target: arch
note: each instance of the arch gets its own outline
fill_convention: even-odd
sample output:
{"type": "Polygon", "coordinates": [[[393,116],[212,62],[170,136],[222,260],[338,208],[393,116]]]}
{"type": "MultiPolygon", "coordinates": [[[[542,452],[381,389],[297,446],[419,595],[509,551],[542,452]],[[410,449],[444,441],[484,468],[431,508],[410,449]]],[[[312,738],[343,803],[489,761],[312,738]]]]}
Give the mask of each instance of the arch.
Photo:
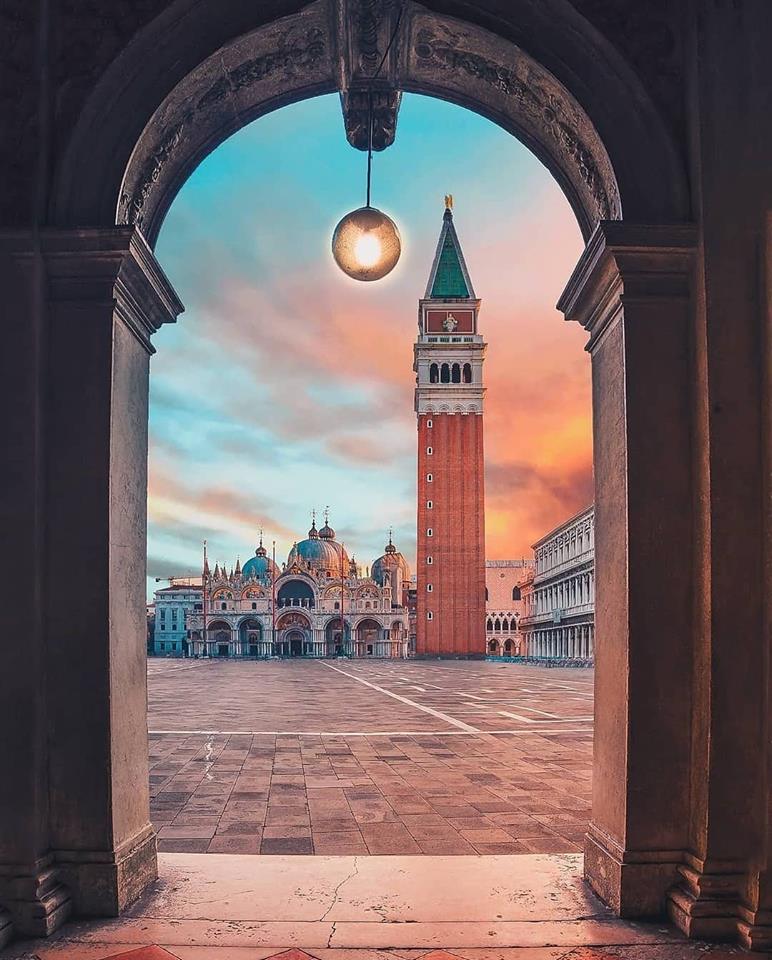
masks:
{"type": "Polygon", "coordinates": [[[356,642],[367,646],[371,646],[381,640],[382,631],[382,627],[380,623],[372,618],[366,617],[357,622],[355,626],[356,642]]]}
{"type": "Polygon", "coordinates": [[[493,631],[493,622],[491,618],[489,617],[486,622],[486,629],[489,633],[493,631]]]}
{"type": "Polygon", "coordinates": [[[521,588],[517,585],[512,588],[512,601],[520,601],[522,598],[521,588]]]}
{"type": "Polygon", "coordinates": [[[488,653],[496,656],[498,649],[498,645],[496,639],[491,639],[488,643],[488,653]]]}
{"type": "Polygon", "coordinates": [[[297,578],[293,578],[284,582],[278,590],[276,599],[277,607],[293,606],[300,607],[315,607],[315,592],[310,583],[303,579],[297,578]]]}
{"type": "Polygon", "coordinates": [[[463,368],[463,382],[467,384],[472,383],[472,368],[470,363],[464,363],[463,368]]]}
{"type": "Polygon", "coordinates": [[[511,655],[513,652],[513,641],[508,638],[504,642],[504,647],[503,647],[505,655],[511,655]]]}
{"type": "MultiPolygon", "coordinates": [[[[103,73],[74,122],[64,156],[53,172],[49,222],[60,227],[138,225],[153,246],[164,215],[179,186],[199,161],[231,133],[255,117],[290,102],[336,89],[327,1],[317,0],[296,13],[291,0],[278,0],[270,5],[222,5],[216,0],[175,0],[143,29],[103,73]],[[281,22],[264,23],[259,17],[285,15],[281,22]],[[170,28],[184,15],[186,31],[170,28]]],[[[479,23],[456,20],[407,3],[405,22],[407,38],[397,80],[401,89],[443,97],[489,117],[520,137],[553,172],[573,207],[586,238],[596,222],[626,218],[633,224],[649,224],[640,245],[665,249],[663,224],[678,224],[689,218],[689,205],[684,176],[668,133],[632,70],[606,40],[565,0],[511,0],[492,22],[482,7],[468,5],[479,23]],[[445,42],[442,32],[453,36],[455,47],[445,42]],[[519,38],[520,48],[504,36],[519,38]]],[[[586,278],[591,257],[613,233],[605,222],[594,235],[584,265],[586,278]]],[[[169,289],[154,275],[160,291],[156,317],[176,310],[169,289]]],[[[576,294],[581,285],[574,278],[571,297],[561,309],[571,319],[582,319],[576,294]]],[[[148,274],[156,268],[138,238],[148,274]]],[[[667,252],[687,244],[671,229],[678,242],[667,245],[667,252]]],[[[637,500],[644,500],[649,490],[641,483],[637,500]]],[[[599,526],[599,541],[609,533],[599,526]]]]}
{"type": "Polygon", "coordinates": [[[350,639],[351,634],[351,630],[349,622],[337,616],[329,619],[325,625],[325,651],[328,656],[338,656],[346,653],[347,643],[350,639]]]}
{"type": "Polygon", "coordinates": [[[451,370],[451,382],[456,383],[461,383],[461,368],[459,363],[453,363],[451,370]]]}
{"type": "Polygon", "coordinates": [[[282,614],[278,619],[276,626],[277,630],[282,631],[291,629],[310,630],[311,626],[309,618],[303,613],[297,610],[292,610],[282,614]]]}
{"type": "Polygon", "coordinates": [[[496,618],[494,628],[495,632],[500,632],[501,630],[501,620],[498,618],[496,618]]]}
{"type": "Polygon", "coordinates": [[[252,617],[246,617],[239,622],[238,627],[238,635],[242,654],[256,656],[260,651],[259,645],[263,639],[263,629],[261,623],[256,619],[252,617]]]}
{"type": "Polygon", "coordinates": [[[439,379],[439,369],[437,363],[431,363],[429,369],[429,383],[437,383],[439,379]]]}
{"type": "MultiPolygon", "coordinates": [[[[338,89],[336,52],[345,40],[336,34],[330,0],[317,0],[298,11],[294,0],[279,0],[270,7],[225,8],[215,0],[178,0],[145,26],[103,72],[77,117],[61,163],[56,170],[49,221],[59,226],[138,224],[152,246],[175,193],[201,159],[244,124],[289,103],[338,89]],[[203,38],[197,45],[186,42],[188,36],[203,38]],[[174,29],[183,17],[187,30],[174,29]]],[[[393,66],[392,81],[401,90],[435,96],[475,110],[518,137],[545,163],[563,189],[587,238],[597,220],[626,218],[643,223],[680,221],[688,217],[689,203],[685,177],[672,137],[634,71],[610,42],[560,0],[514,0],[494,19],[480,13],[481,23],[473,23],[428,10],[410,0],[406,3],[400,40],[404,53],[393,66]]]]}
{"type": "Polygon", "coordinates": [[[450,382],[450,367],[448,363],[444,363],[441,365],[440,376],[440,382],[445,384],[450,382]]]}

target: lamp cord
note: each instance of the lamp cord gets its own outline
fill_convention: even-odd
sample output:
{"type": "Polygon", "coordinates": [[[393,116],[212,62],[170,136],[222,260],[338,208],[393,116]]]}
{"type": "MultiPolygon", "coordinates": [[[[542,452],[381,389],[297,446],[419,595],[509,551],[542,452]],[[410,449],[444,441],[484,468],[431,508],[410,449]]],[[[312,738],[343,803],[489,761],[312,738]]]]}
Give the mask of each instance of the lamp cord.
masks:
{"type": "Polygon", "coordinates": [[[370,208],[373,137],[374,118],[373,113],[373,82],[378,78],[394,42],[399,29],[404,10],[404,4],[401,4],[392,34],[376,71],[370,79],[368,89],[368,150],[366,196],[366,207],[370,208]]]}

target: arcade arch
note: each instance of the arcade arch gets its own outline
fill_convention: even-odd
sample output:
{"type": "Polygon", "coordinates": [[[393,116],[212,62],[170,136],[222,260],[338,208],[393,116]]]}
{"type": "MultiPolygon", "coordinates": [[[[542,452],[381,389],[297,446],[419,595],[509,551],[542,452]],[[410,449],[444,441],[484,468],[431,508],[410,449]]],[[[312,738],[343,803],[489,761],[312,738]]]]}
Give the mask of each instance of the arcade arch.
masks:
{"type": "MultiPolygon", "coordinates": [[[[695,239],[682,163],[664,124],[630,66],[595,30],[581,28],[574,8],[554,0],[539,5],[515,0],[498,23],[479,10],[479,24],[408,3],[402,52],[388,67],[396,88],[448,98],[490,117],[528,144],[555,174],[576,214],[588,245],[560,301],[561,311],[587,328],[593,369],[598,593],[605,599],[597,615],[595,798],[585,864],[589,882],[617,911],[629,916],[658,914],[688,859],[693,899],[712,860],[691,854],[714,829],[703,813],[720,809],[714,758],[707,747],[718,725],[710,703],[692,724],[692,648],[693,542],[698,525],[691,488],[695,475],[692,397],[707,401],[708,386],[694,373],[690,305],[695,239]],[[668,611],[669,657],[647,657],[651,637],[658,635],[663,605],[668,611]],[[710,758],[701,772],[693,761],[693,743],[710,758]],[[649,709],[653,690],[662,710],[649,709]]],[[[268,8],[201,1],[173,5],[185,29],[169,31],[169,14],[157,17],[106,67],[76,119],[63,158],[56,164],[47,233],[36,251],[47,267],[49,340],[41,380],[47,387],[46,471],[57,478],[57,499],[84,504],[79,535],[73,538],[67,514],[46,499],[46,568],[61,571],[57,585],[43,598],[45,630],[59,629],[58,608],[76,625],[81,661],[50,643],[46,743],[38,781],[49,791],[44,768],[55,772],[49,802],[83,814],[40,833],[41,856],[53,842],[83,914],[116,911],[155,878],[156,866],[145,793],[117,811],[120,785],[146,777],[145,682],[121,650],[142,645],[141,578],[132,572],[143,567],[148,354],[151,334],[183,309],[151,252],[161,221],[178,187],[202,157],[242,124],[286,103],[337,88],[335,19],[325,0],[297,9],[287,1],[268,8]],[[100,780],[81,783],[65,763],[70,743],[102,757],[100,780]],[[106,557],[99,585],[108,601],[102,610],[78,595],[77,584],[94,580],[93,555],[106,557]],[[68,329],[86,320],[94,334],[86,351],[68,329]],[[93,860],[72,855],[80,847],[100,855],[100,881],[94,883],[93,860]],[[84,458],[99,466],[86,477],[73,465],[84,458]],[[111,488],[125,492],[120,508],[110,497],[111,488]],[[109,706],[120,699],[125,708],[116,717],[109,706]],[[89,703],[89,712],[72,711],[72,703],[89,703]]],[[[733,865],[738,876],[752,875],[748,851],[762,848],[764,822],[755,807],[733,865]]],[[[751,761],[739,756],[724,772],[752,776],[751,761]]],[[[672,906],[689,916],[691,902],[686,893],[672,906]]],[[[724,898],[735,916],[740,893],[724,898]]]]}

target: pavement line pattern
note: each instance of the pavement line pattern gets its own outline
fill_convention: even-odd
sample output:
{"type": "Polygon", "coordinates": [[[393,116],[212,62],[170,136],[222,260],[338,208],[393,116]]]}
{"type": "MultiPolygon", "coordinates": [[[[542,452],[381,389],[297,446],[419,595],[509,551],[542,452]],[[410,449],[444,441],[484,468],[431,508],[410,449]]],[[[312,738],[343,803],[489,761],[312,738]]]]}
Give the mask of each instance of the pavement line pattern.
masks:
{"type": "Polygon", "coordinates": [[[377,731],[340,731],[232,730],[148,730],[148,735],[161,736],[165,735],[238,736],[303,737],[328,737],[332,738],[409,736],[417,738],[430,737],[464,736],[470,733],[488,735],[488,734],[514,736],[526,735],[551,736],[561,736],[567,733],[584,733],[593,732],[590,724],[581,726],[551,730],[543,728],[524,730],[520,729],[478,730],[472,727],[469,731],[465,730],[377,731]]]}
{"type": "Polygon", "coordinates": [[[481,733],[479,729],[432,708],[416,702],[347,672],[324,661],[320,660],[318,663],[366,686],[416,709],[434,716],[469,733],[481,733]]]}

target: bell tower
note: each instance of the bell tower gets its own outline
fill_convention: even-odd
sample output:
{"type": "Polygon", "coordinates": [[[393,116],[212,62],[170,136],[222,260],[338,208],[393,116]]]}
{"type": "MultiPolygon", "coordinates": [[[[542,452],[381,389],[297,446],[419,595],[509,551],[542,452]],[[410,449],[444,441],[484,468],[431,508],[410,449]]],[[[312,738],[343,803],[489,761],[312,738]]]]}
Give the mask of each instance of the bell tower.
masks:
{"type": "Polygon", "coordinates": [[[484,541],[483,366],[486,345],[478,331],[480,300],[476,298],[453,223],[452,198],[447,195],[441,231],[426,290],[418,309],[418,334],[414,349],[414,370],[416,374],[415,408],[417,416],[418,458],[416,655],[428,657],[485,657],[485,545],[484,541]]]}

